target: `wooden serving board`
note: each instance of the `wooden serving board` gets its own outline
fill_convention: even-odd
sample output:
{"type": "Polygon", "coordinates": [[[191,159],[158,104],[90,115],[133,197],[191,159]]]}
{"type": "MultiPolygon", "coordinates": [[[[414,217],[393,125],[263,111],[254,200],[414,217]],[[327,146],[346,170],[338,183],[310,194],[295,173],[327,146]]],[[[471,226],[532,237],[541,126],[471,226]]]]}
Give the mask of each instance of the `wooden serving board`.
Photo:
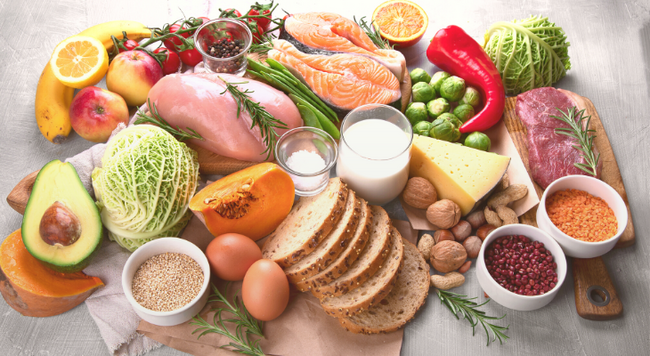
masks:
{"type": "MultiPolygon", "coordinates": [[[[584,318],[592,320],[607,320],[615,318],[622,314],[623,307],[601,257],[589,259],[573,259],[573,268],[576,308],[579,315],[584,318]],[[608,303],[592,303],[594,293],[601,297],[608,293],[608,303]],[[607,293],[599,292],[601,290],[607,291],[607,293]]],[[[584,108],[587,115],[591,115],[590,128],[596,130],[594,142],[601,155],[602,165],[601,179],[615,189],[625,201],[628,211],[628,223],[615,248],[627,247],[635,243],[635,233],[629,203],[621,175],[611,145],[598,114],[592,102],[586,98],[565,90],[560,90],[573,99],[580,109],[584,108]]],[[[527,130],[516,114],[515,108],[516,97],[506,98],[506,104],[503,119],[506,127],[532,180],[532,176],[529,164],[526,134],[527,130]]],[[[521,223],[537,226],[536,218],[537,206],[520,217],[521,223]]],[[[541,198],[544,190],[533,180],[537,194],[541,198]]]]}

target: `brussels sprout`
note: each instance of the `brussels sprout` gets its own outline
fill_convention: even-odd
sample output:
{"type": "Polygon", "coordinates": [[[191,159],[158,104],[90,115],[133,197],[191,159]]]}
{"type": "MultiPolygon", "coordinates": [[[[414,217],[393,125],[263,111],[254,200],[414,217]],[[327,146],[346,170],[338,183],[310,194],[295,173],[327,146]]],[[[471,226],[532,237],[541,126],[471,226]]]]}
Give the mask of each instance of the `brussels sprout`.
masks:
{"type": "Polygon", "coordinates": [[[454,115],[450,113],[444,113],[439,116],[438,115],[438,119],[443,119],[450,122],[451,123],[458,129],[462,125],[462,121],[457,117],[454,115]]]}
{"type": "Polygon", "coordinates": [[[431,77],[424,69],[420,68],[416,68],[410,72],[410,76],[412,84],[413,85],[419,82],[424,82],[428,84],[431,79],[431,77]]]}
{"type": "Polygon", "coordinates": [[[424,136],[429,136],[429,132],[432,126],[432,123],[427,121],[421,121],[419,122],[413,126],[413,132],[416,134],[424,136]]]}
{"type": "Polygon", "coordinates": [[[413,102],[408,105],[404,115],[410,120],[411,125],[415,125],[419,122],[428,120],[427,109],[425,104],[421,102],[413,102]]]}
{"type": "Polygon", "coordinates": [[[451,102],[455,102],[459,100],[463,97],[465,90],[465,82],[462,78],[455,76],[451,76],[443,81],[440,86],[439,92],[440,96],[446,99],[451,102]]]}
{"type": "Polygon", "coordinates": [[[462,104],[458,106],[453,110],[453,114],[464,123],[465,122],[469,119],[473,117],[475,113],[474,109],[471,105],[467,104],[462,104]]]}
{"type": "Polygon", "coordinates": [[[434,74],[429,83],[439,95],[440,92],[440,88],[441,84],[443,81],[451,76],[450,74],[444,71],[439,71],[435,73],[434,74]]]}
{"type": "Polygon", "coordinates": [[[472,133],[468,135],[464,142],[464,146],[470,147],[481,150],[489,151],[491,147],[491,141],[487,135],[481,132],[472,132],[472,133]]]}
{"type": "Polygon", "coordinates": [[[462,145],[469,134],[470,133],[462,133],[458,141],[457,142],[462,145]]]}
{"type": "Polygon", "coordinates": [[[437,98],[427,103],[427,110],[430,117],[435,118],[444,113],[449,112],[450,108],[450,104],[446,99],[442,98],[437,98]]]}
{"type": "Polygon", "coordinates": [[[465,91],[464,96],[460,99],[459,103],[460,105],[465,104],[471,105],[472,107],[476,108],[480,103],[480,94],[477,89],[468,86],[465,91]]]}
{"type": "Polygon", "coordinates": [[[432,87],[428,84],[423,82],[419,82],[412,86],[412,102],[421,102],[425,103],[435,98],[435,92],[432,87]]]}
{"type": "Polygon", "coordinates": [[[452,142],[456,141],[461,135],[457,127],[453,126],[455,125],[449,121],[444,119],[439,118],[433,121],[432,126],[429,132],[429,136],[437,139],[452,142]]]}

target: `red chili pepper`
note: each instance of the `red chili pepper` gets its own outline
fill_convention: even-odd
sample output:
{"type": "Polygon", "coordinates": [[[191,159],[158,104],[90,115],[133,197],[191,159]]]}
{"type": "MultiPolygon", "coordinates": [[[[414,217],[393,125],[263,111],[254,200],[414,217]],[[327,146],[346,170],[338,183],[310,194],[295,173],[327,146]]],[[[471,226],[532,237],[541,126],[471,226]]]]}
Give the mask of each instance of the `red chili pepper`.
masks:
{"type": "Polygon", "coordinates": [[[445,71],[463,78],[469,83],[480,88],[483,92],[485,105],[483,109],[473,117],[464,123],[460,128],[461,133],[486,130],[496,124],[502,116],[505,106],[505,90],[499,72],[492,61],[480,45],[459,27],[453,25],[438,31],[432,40],[427,50],[426,54],[429,61],[445,71]]]}

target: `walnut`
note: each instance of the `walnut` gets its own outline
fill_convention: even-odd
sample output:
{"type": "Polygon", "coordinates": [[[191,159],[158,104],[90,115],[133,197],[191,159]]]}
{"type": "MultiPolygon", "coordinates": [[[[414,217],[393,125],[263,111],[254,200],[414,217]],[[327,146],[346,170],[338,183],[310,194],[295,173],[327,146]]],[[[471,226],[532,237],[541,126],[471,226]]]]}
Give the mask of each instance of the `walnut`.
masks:
{"type": "Polygon", "coordinates": [[[430,262],[433,268],[440,272],[447,273],[455,270],[462,266],[467,258],[467,253],[464,247],[459,243],[455,241],[446,240],[438,243],[432,248],[431,253],[430,262]]]}
{"type": "Polygon", "coordinates": [[[461,215],[461,211],[458,205],[454,202],[448,199],[442,199],[432,204],[427,208],[426,215],[427,220],[432,224],[441,229],[448,229],[453,227],[459,222],[461,215]]]}
{"type": "Polygon", "coordinates": [[[403,192],[403,198],[405,203],[417,209],[425,209],[437,201],[437,193],[435,188],[427,179],[420,177],[413,177],[409,179],[403,192]]]}

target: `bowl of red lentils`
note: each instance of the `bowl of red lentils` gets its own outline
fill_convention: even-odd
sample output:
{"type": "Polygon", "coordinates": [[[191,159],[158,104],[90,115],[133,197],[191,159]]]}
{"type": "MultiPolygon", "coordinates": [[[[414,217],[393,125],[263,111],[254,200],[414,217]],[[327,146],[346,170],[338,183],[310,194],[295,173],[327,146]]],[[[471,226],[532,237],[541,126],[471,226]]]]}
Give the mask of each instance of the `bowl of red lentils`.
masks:
{"type": "Polygon", "coordinates": [[[627,225],[628,219],[628,210],[621,196],[608,184],[598,179],[582,175],[572,175],[557,179],[547,187],[540,201],[536,216],[538,226],[556,240],[562,247],[567,256],[579,258],[591,258],[600,256],[608,252],[614,247],[627,225]]]}
{"type": "Polygon", "coordinates": [[[210,269],[208,261],[204,253],[195,244],[180,238],[166,237],[151,241],[138,248],[128,259],[123,269],[122,276],[122,285],[125,296],[140,317],[151,324],[162,326],[172,326],[186,322],[201,311],[207,302],[209,294],[208,287],[210,280],[210,269]]]}
{"type": "Polygon", "coordinates": [[[567,269],[566,258],[560,245],[545,232],[533,226],[521,224],[512,224],[503,226],[492,231],[483,242],[477,260],[476,272],[479,283],[486,294],[496,302],[510,309],[522,311],[529,311],[541,308],[550,303],[559,291],[566,277],[567,269]]]}

